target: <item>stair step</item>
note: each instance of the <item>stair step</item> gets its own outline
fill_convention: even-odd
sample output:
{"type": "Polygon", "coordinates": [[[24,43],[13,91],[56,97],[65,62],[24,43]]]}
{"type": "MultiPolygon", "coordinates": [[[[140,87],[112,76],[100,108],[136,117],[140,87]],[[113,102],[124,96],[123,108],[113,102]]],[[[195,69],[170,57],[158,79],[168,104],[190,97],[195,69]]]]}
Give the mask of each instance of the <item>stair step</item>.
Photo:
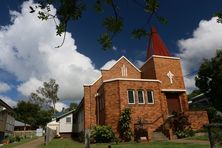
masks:
{"type": "Polygon", "coordinates": [[[161,132],[154,132],[153,131],[151,140],[154,141],[166,141],[169,139],[161,132]]]}

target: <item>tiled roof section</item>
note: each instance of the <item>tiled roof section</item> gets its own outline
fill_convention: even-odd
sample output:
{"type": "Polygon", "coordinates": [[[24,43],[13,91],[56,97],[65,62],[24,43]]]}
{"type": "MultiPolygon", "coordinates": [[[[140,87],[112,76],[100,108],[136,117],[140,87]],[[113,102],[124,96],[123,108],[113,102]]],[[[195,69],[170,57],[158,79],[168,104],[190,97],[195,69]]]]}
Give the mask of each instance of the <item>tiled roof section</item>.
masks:
{"type": "Polygon", "coordinates": [[[151,34],[147,50],[147,59],[149,58],[153,55],[168,56],[170,56],[170,54],[167,48],[162,40],[159,35],[155,27],[152,27],[151,32],[151,34]]]}

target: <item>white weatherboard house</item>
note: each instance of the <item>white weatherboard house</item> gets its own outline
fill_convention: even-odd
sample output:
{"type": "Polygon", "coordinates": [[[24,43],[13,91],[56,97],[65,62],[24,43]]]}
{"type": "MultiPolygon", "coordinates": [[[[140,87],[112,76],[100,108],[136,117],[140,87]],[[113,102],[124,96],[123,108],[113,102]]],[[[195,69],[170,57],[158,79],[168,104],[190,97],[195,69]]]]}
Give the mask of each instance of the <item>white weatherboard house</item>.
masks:
{"type": "Polygon", "coordinates": [[[73,114],[75,110],[71,110],[71,111],[64,113],[58,116],[46,125],[48,126],[46,127],[52,128],[50,129],[56,130],[56,134],[59,136],[66,137],[71,137],[73,132],[73,114]]]}

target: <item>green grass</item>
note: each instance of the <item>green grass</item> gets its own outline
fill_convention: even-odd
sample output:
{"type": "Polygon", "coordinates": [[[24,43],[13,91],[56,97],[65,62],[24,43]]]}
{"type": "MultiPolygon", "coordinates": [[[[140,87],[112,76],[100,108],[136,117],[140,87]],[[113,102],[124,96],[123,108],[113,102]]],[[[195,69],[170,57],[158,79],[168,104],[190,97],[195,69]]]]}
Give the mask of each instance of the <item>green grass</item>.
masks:
{"type": "Polygon", "coordinates": [[[2,148],[12,148],[18,146],[22,144],[27,143],[33,140],[37,139],[37,137],[33,137],[35,138],[29,138],[23,139],[22,138],[20,142],[16,142],[8,144],[2,146],[2,148]]]}
{"type": "MultiPolygon", "coordinates": [[[[193,144],[176,143],[170,142],[159,142],[141,143],[136,143],[132,142],[130,143],[126,143],[114,144],[110,145],[113,147],[111,148],[198,148],[209,148],[209,145],[193,144]]],[[[53,139],[46,147],[45,145],[41,145],[40,148],[73,148],[71,147],[78,148],[84,148],[84,144],[80,143],[77,142],[70,139],[53,139]]],[[[107,148],[109,144],[91,144],[91,148],[107,148]]]]}
{"type": "Polygon", "coordinates": [[[208,141],[208,135],[205,135],[201,136],[195,136],[186,138],[184,139],[193,140],[201,140],[208,141]]]}

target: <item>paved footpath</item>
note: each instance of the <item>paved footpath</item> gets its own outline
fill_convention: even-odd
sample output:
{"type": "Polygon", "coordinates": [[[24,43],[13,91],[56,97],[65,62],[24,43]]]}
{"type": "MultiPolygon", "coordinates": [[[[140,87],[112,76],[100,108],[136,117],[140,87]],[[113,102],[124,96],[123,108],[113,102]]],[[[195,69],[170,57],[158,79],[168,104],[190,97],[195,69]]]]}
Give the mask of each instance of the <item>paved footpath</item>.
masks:
{"type": "Polygon", "coordinates": [[[16,148],[36,148],[40,145],[44,143],[44,137],[42,137],[37,139],[36,139],[27,143],[17,146],[16,148]]]}

